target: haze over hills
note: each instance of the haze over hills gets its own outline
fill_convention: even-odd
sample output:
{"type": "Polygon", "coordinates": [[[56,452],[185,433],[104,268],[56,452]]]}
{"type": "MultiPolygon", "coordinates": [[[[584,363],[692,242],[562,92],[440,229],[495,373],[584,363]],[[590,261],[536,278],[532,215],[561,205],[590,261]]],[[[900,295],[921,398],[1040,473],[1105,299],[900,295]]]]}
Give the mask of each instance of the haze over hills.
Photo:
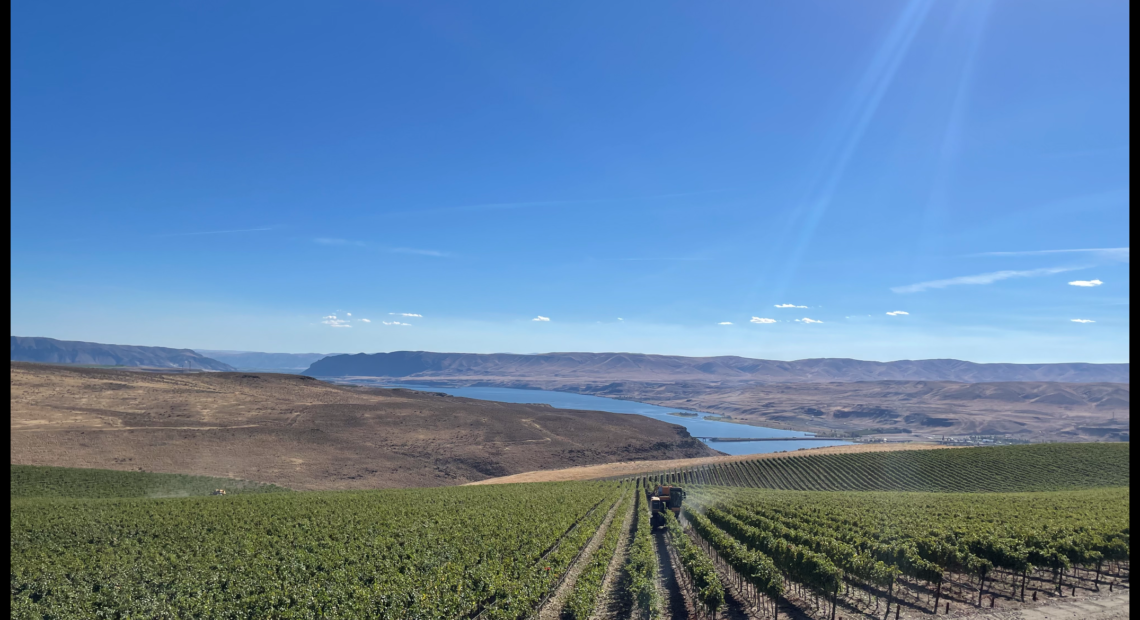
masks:
{"type": "Polygon", "coordinates": [[[170,368],[186,368],[188,364],[194,369],[214,371],[232,371],[236,369],[227,364],[189,349],[177,349],[161,347],[106,344],[76,341],[66,341],[40,337],[23,337],[11,336],[11,361],[19,361],[58,364],[170,368]]]}
{"type": "Polygon", "coordinates": [[[197,352],[227,364],[241,370],[267,370],[298,371],[307,369],[314,362],[330,355],[341,355],[337,353],[328,354],[320,353],[271,353],[240,351],[195,349],[197,352]]]}
{"type": "Polygon", "coordinates": [[[441,353],[414,351],[398,351],[389,353],[334,355],[315,361],[303,374],[318,377],[368,376],[413,379],[532,379],[570,381],[674,381],[737,382],[849,382],[881,380],[982,382],[1035,381],[1129,383],[1129,364],[1054,363],[1050,364],[982,364],[952,359],[910,360],[879,362],[834,358],[776,361],[729,356],[711,357],[691,357],[629,353],[550,353],[538,355],[441,353]]]}

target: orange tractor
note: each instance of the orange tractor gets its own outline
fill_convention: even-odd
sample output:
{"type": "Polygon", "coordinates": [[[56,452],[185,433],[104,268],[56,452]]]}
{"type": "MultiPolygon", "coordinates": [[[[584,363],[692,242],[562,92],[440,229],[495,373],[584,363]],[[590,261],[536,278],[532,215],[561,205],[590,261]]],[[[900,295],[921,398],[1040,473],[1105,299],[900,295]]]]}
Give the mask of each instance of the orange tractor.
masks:
{"type": "Polygon", "coordinates": [[[655,489],[651,490],[647,487],[646,492],[649,502],[651,514],[650,523],[652,527],[659,527],[665,525],[664,511],[669,510],[679,517],[684,496],[684,491],[681,487],[658,485],[655,489]]]}

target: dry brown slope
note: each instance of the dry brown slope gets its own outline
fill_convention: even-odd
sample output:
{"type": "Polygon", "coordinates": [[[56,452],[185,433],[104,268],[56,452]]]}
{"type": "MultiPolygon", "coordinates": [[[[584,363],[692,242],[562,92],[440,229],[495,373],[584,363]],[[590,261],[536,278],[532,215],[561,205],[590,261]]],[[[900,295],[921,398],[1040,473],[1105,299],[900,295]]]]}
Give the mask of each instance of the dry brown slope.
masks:
{"type": "Polygon", "coordinates": [[[457,484],[533,470],[658,457],[690,457],[716,454],[677,426],[638,416],[474,400],[420,392],[331,385],[303,376],[260,373],[156,374],[12,362],[11,367],[11,463],[121,469],[236,477],[273,483],[297,489],[385,488],[457,484]]]}
{"type": "Polygon", "coordinates": [[[494,478],[468,483],[469,485],[588,480],[656,472],[676,468],[760,459],[821,454],[830,454],[908,450],[943,449],[955,446],[909,442],[905,443],[883,443],[859,444],[802,449],[788,452],[659,460],[649,460],[611,463],[554,470],[534,471],[494,478]]]}

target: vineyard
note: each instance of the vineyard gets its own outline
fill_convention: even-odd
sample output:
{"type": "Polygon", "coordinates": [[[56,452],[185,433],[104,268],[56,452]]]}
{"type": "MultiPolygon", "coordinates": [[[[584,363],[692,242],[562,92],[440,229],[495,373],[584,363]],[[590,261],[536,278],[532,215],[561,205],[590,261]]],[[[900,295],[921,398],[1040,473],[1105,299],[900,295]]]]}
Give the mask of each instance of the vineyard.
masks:
{"type": "Polygon", "coordinates": [[[240,494],[282,492],[289,490],[275,485],[235,479],[200,476],[92,469],[15,465],[11,465],[10,496],[14,498],[42,497],[47,498],[139,498],[180,497],[209,495],[217,489],[223,489],[228,494],[240,494]]]}
{"type": "Polygon", "coordinates": [[[690,495],[684,512],[694,538],[721,567],[728,580],[740,585],[743,598],[763,616],[775,616],[781,596],[812,617],[833,617],[838,609],[846,617],[948,613],[950,608],[990,607],[1038,599],[1038,595],[1064,597],[1127,585],[1129,574],[1129,492],[1127,488],[1016,494],[855,493],[796,492],[705,487],[690,495]]]}
{"type": "Polygon", "coordinates": [[[69,499],[14,499],[11,509],[11,617],[24,618],[81,618],[100,610],[112,617],[307,618],[316,617],[517,618],[525,616],[547,597],[620,497],[622,488],[614,482],[362,492],[274,493],[221,498],[73,500],[69,499]]]}
{"type": "Polygon", "coordinates": [[[379,491],[291,492],[269,485],[188,476],[13,466],[10,517],[11,605],[13,618],[84,618],[88,617],[524,619],[600,620],[716,617],[773,618],[915,618],[1028,605],[1118,591],[1129,586],[1130,519],[1126,444],[1087,446],[1034,446],[828,456],[881,458],[856,461],[791,455],[629,480],[500,485],[379,491]],[[664,527],[651,528],[647,489],[673,479],[686,489],[679,519],[667,510],[664,527]],[[854,488],[861,484],[907,484],[940,492],[780,490],[748,485],[854,488]],[[1033,467],[1053,472],[1059,485],[1087,484],[1080,490],[988,493],[981,488],[1039,488],[1049,481],[1033,467]],[[168,497],[206,493],[227,487],[226,497],[168,497]],[[970,493],[945,491],[957,479],[970,493]]]}
{"type": "Polygon", "coordinates": [[[1074,443],[949,449],[814,455],[790,455],[780,458],[764,458],[669,470],[646,475],[657,481],[685,486],[697,484],[807,491],[919,491],[942,492],[1023,492],[1127,486],[1129,482],[1129,443],[1074,443]]]}

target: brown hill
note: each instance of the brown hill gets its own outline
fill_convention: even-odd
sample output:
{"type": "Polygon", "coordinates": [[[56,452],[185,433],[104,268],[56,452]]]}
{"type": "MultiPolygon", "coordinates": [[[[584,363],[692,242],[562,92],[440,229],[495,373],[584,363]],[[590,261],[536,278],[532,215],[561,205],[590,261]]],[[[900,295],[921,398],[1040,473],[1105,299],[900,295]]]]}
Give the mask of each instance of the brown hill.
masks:
{"type": "Polygon", "coordinates": [[[11,362],[11,463],[102,468],[238,477],[302,489],[377,488],[457,484],[532,470],[655,458],[689,458],[719,454],[688,435],[682,427],[639,416],[555,409],[547,406],[499,403],[409,391],[331,385],[304,376],[260,373],[156,374],[11,362]]]}
{"type": "Polygon", "coordinates": [[[320,377],[362,376],[462,380],[497,379],[516,379],[598,381],[809,382],[903,380],[977,382],[1024,381],[1099,382],[1128,383],[1129,364],[1062,363],[1058,364],[980,364],[957,360],[911,360],[879,362],[832,358],[780,361],[754,359],[730,356],[704,358],[626,353],[551,353],[535,355],[438,353],[398,351],[390,353],[334,355],[316,361],[302,374],[320,377]]]}

